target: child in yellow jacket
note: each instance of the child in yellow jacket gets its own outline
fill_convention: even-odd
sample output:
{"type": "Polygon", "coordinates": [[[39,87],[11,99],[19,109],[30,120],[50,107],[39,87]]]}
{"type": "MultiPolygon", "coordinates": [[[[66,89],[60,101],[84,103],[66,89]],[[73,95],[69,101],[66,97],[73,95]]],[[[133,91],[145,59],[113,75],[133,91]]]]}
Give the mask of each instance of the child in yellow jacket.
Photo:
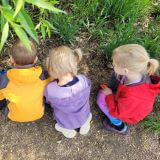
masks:
{"type": "Polygon", "coordinates": [[[44,89],[48,82],[47,76],[40,66],[34,66],[37,61],[37,50],[32,41],[30,41],[31,47],[31,51],[25,48],[25,47],[18,39],[14,44],[11,50],[10,60],[13,66],[8,69],[5,73],[0,75],[0,100],[6,99],[7,103],[8,113],[8,118],[12,120],[13,121],[22,122],[26,122],[33,121],[39,119],[43,116],[44,112],[43,99],[43,95],[44,89]]]}

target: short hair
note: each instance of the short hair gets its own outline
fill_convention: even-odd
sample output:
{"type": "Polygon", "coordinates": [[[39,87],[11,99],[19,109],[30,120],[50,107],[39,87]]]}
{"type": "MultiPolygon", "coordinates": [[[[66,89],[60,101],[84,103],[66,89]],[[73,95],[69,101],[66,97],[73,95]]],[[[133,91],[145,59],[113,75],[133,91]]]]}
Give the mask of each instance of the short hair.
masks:
{"type": "Polygon", "coordinates": [[[82,53],[80,49],[77,49],[73,50],[70,48],[66,46],[59,46],[61,47],[54,48],[52,49],[48,58],[47,66],[50,76],[54,78],[58,78],[63,75],[69,73],[73,74],[71,75],[75,75],[77,74],[77,70],[78,64],[82,58],[82,53]]]}
{"type": "Polygon", "coordinates": [[[36,47],[35,46],[32,40],[30,38],[29,42],[31,47],[31,51],[26,48],[22,42],[18,39],[14,42],[14,43],[11,49],[10,53],[12,57],[17,65],[24,65],[33,64],[35,59],[36,59],[37,53],[36,47]]]}

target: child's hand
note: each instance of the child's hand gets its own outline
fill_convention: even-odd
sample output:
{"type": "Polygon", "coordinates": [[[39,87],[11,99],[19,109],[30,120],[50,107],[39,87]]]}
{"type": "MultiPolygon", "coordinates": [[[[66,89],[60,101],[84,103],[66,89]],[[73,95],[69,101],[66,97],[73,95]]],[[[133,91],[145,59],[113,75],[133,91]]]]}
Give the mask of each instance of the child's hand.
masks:
{"type": "Polygon", "coordinates": [[[101,91],[106,95],[112,94],[112,90],[110,88],[107,87],[101,91]]]}

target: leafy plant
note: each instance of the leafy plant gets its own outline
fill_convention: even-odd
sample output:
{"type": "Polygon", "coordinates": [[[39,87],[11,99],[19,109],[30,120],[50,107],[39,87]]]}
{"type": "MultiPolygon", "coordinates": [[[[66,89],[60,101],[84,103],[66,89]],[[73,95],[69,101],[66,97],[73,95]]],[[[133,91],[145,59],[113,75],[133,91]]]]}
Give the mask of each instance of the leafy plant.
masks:
{"type": "Polygon", "coordinates": [[[127,24],[123,22],[124,23],[118,24],[117,23],[117,27],[116,25],[114,32],[113,30],[110,30],[110,32],[108,34],[106,41],[102,41],[100,44],[100,48],[104,50],[104,54],[105,53],[107,57],[110,57],[112,53],[113,49],[114,49],[119,46],[122,45],[132,43],[138,43],[140,40],[137,34],[138,34],[137,30],[133,27],[133,25],[132,21],[129,21],[127,24]]]}
{"type": "Polygon", "coordinates": [[[0,49],[1,51],[10,33],[15,33],[24,44],[27,49],[31,49],[30,47],[29,40],[28,36],[32,37],[38,44],[37,28],[39,30],[43,37],[44,39],[46,36],[46,32],[50,37],[50,30],[54,28],[53,27],[47,20],[48,17],[50,12],[56,13],[64,12],[59,9],[55,8],[53,5],[57,4],[57,0],[50,0],[52,1],[48,2],[45,0],[11,0],[13,1],[6,0],[2,0],[0,6],[0,30],[1,40],[0,45],[0,49]],[[37,9],[37,13],[39,18],[38,23],[36,27],[31,16],[30,15],[27,11],[26,7],[31,8],[29,9],[35,8],[37,9]]]}
{"type": "Polygon", "coordinates": [[[137,19],[138,17],[143,16],[146,14],[147,14],[151,1],[149,0],[140,0],[142,1],[136,0],[111,0],[88,0],[90,1],[82,0],[75,0],[73,3],[73,11],[74,15],[80,19],[80,23],[86,25],[87,27],[90,26],[96,25],[100,23],[102,23],[102,19],[105,23],[105,21],[111,21],[109,22],[115,24],[118,22],[126,21],[131,18],[137,19]]]}
{"type": "Polygon", "coordinates": [[[73,0],[72,14],[70,14],[74,17],[75,21],[80,27],[83,31],[83,29],[87,29],[87,32],[89,32],[91,38],[95,40],[95,39],[99,41],[100,45],[100,48],[105,50],[104,51],[108,57],[110,57],[112,50],[116,47],[123,44],[128,43],[135,43],[139,42],[137,35],[138,33],[134,26],[134,25],[139,19],[140,18],[146,17],[150,12],[151,4],[152,1],[148,0],[140,0],[142,1],[136,0],[104,0],[88,0],[90,1],[82,0],[73,0]]]}
{"type": "Polygon", "coordinates": [[[75,23],[74,22],[73,17],[69,15],[59,14],[53,14],[50,21],[51,21],[51,23],[53,26],[55,30],[55,34],[56,32],[63,40],[67,42],[71,42],[75,39],[75,35],[78,31],[79,30],[79,26],[75,23]]]}
{"type": "Polygon", "coordinates": [[[159,21],[153,20],[147,28],[140,32],[138,28],[134,26],[132,22],[129,21],[128,23],[117,24],[114,31],[112,30],[107,31],[106,40],[103,39],[100,44],[100,49],[104,49],[103,50],[107,57],[110,57],[112,53],[113,49],[114,49],[119,46],[124,44],[135,43],[140,44],[145,47],[150,54],[151,56],[156,58],[160,57],[160,46],[157,44],[160,44],[160,34],[159,21]]]}

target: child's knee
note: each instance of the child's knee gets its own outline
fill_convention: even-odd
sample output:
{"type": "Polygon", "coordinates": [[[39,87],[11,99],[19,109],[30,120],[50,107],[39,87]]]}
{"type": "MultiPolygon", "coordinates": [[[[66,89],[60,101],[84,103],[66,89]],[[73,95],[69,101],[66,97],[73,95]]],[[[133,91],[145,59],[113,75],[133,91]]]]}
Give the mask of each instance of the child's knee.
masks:
{"type": "Polygon", "coordinates": [[[97,96],[97,100],[96,101],[98,106],[100,107],[106,105],[105,98],[106,97],[104,93],[100,90],[99,91],[97,96]]]}

